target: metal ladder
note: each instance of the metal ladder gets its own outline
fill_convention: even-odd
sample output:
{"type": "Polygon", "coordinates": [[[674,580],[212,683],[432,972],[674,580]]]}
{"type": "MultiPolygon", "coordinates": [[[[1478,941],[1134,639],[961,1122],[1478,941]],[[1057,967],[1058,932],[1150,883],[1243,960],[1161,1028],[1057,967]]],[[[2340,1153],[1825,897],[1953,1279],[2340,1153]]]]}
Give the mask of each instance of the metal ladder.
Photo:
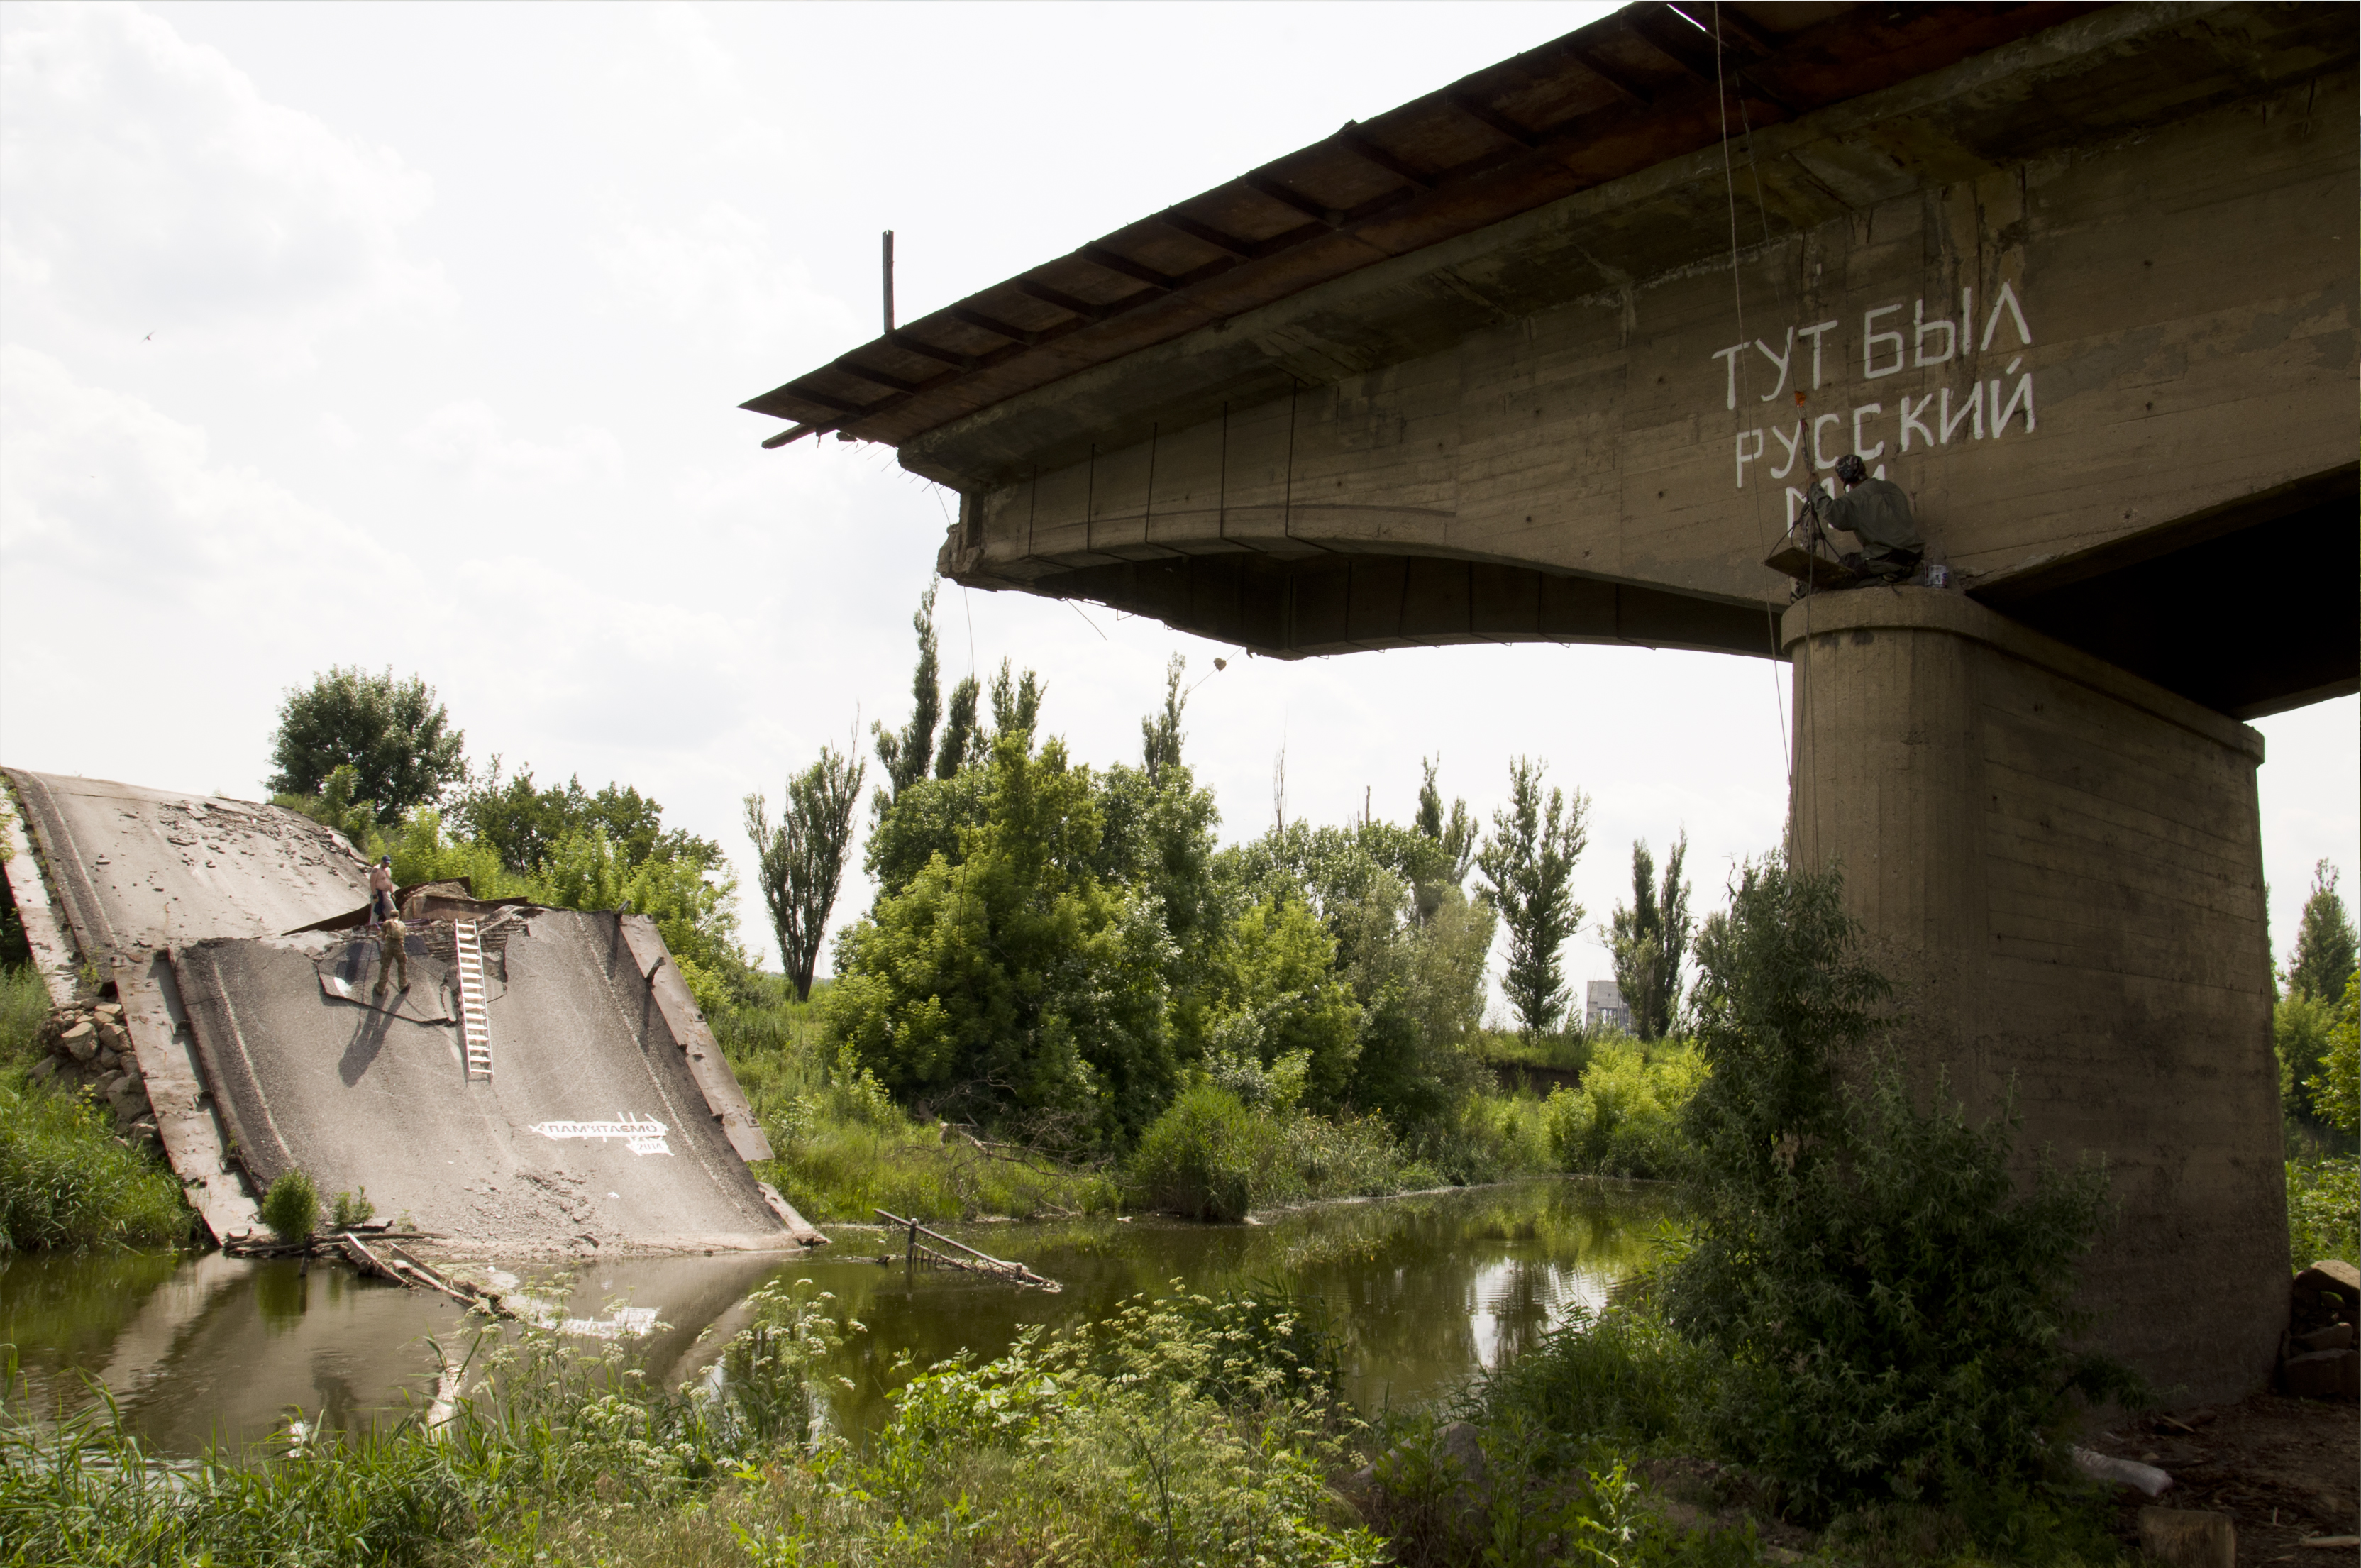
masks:
{"type": "Polygon", "coordinates": [[[455,921],[455,962],[467,1080],[492,1079],[492,1065],[481,946],[477,923],[471,920],[455,921]]]}

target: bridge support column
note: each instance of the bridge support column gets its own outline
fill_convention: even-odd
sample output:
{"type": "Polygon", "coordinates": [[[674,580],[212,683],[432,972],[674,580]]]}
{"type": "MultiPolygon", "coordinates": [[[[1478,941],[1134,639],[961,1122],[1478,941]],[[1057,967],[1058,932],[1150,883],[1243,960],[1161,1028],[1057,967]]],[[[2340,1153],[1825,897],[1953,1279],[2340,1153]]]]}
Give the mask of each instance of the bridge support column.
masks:
{"type": "Polygon", "coordinates": [[[2103,1316],[2092,1338],[2141,1370],[2172,1403],[2213,1401],[2249,1393],[2268,1376],[2289,1300],[2281,1127],[2270,1035],[2269,979],[2256,774],[2263,741],[2253,729],[2030,630],[1952,592],[1874,588],[1809,598],[1786,611],[1781,630],[1795,690],[1792,826],[1798,863],[1844,862],[1848,900],[1899,992],[1905,1055],[1922,1083],[1941,1065],[1973,1117],[1995,1113],[2015,1083],[2025,1168],[2047,1144],[2066,1162],[2093,1149],[2107,1158],[2117,1221],[2083,1269],[2085,1303],[2103,1316]]]}

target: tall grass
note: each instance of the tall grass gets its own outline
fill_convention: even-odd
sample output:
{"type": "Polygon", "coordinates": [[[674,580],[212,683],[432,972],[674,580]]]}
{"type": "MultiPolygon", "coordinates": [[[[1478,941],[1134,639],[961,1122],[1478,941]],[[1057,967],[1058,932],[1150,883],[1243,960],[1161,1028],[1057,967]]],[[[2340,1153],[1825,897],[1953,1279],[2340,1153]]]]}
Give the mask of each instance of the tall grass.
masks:
{"type": "Polygon", "coordinates": [[[16,1420],[0,1431],[0,1536],[16,1561],[116,1565],[204,1561],[297,1565],[468,1563],[909,1563],[1057,1561],[1102,1564],[1375,1564],[1380,1547],[1325,1486],[1354,1429],[1334,1400],[1335,1359],[1281,1301],[1134,1300],[1106,1323],[1048,1337],[1028,1335],[998,1362],[940,1364],[900,1390],[894,1419],[864,1451],[826,1433],[814,1372],[840,1332],[826,1298],[776,1289],[757,1299],[758,1321],[728,1347],[719,1378],[674,1391],[650,1386],[611,1344],[593,1355],[532,1331],[493,1354],[487,1375],[439,1428],[419,1415],[346,1442],[281,1439],[275,1448],[162,1465],[126,1432],[106,1404],[48,1427],[16,1420]]]}
{"type": "Polygon", "coordinates": [[[30,1084],[13,1068],[0,1069],[0,1250],[174,1245],[188,1239],[192,1214],[182,1203],[179,1183],[148,1157],[116,1139],[108,1113],[85,1101],[30,1084]]]}
{"type": "Polygon", "coordinates": [[[32,1081],[27,1069],[39,1058],[38,1031],[50,1008],[47,990],[36,970],[21,966],[0,970],[0,1253],[22,1249],[171,1245],[187,1240],[192,1214],[181,1202],[179,1185],[159,1161],[115,1137],[111,1115],[88,1100],[32,1081]]]}
{"type": "Polygon", "coordinates": [[[38,1029],[51,1008],[47,988],[38,972],[27,964],[0,968],[0,1069],[28,1069],[38,1058],[38,1029]]]}
{"type": "Polygon", "coordinates": [[[877,1207],[925,1220],[1064,1216],[1113,1212],[1120,1190],[1111,1170],[1075,1168],[976,1135],[977,1131],[916,1118],[894,1103],[867,1071],[827,1046],[812,1003],[796,1003],[777,977],[761,976],[756,998],[713,1016],[715,1032],[773,1146],[775,1158],[754,1168],[814,1222],[869,1222],[877,1207]]]}

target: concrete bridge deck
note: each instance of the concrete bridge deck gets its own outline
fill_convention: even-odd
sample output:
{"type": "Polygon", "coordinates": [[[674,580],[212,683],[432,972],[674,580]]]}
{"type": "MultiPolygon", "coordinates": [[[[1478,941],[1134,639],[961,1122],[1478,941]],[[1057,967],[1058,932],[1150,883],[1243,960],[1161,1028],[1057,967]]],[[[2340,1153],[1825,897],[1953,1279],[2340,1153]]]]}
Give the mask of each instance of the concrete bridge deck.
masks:
{"type": "Polygon", "coordinates": [[[366,865],[341,837],[282,808],[8,769],[29,832],[5,871],[55,991],[113,981],[166,1152],[217,1238],[256,1228],[256,1197],[288,1168],[304,1169],[324,1195],[365,1189],[381,1216],[405,1215],[450,1250],[510,1255],[775,1248],[823,1239],[746,1168],[771,1150],[650,920],[624,914],[471,906],[466,899],[415,894],[407,989],[374,1003],[378,945],[349,932],[301,929],[346,915],[366,902],[366,865]],[[434,915],[485,915],[485,975],[494,1066],[489,1081],[465,1070],[450,937],[434,915]]]}
{"type": "Polygon", "coordinates": [[[2287,1239],[2256,782],[2261,739],[2237,722],[2361,688],[2361,552],[2354,422],[2361,308],[2361,60],[2351,7],[2257,4],[1640,4],[1374,117],[1160,209],[794,377],[741,406],[793,422],[765,445],[823,433],[879,442],[962,498],[937,567],[964,585],[1095,601],[1279,658],[1465,641],[1631,642],[1788,659],[1795,691],[1790,853],[1846,865],[1848,900],[1903,994],[1908,1059],[1986,1113],[2020,1090],[2020,1158],[2104,1157],[2121,1219],[2081,1273],[2102,1343],[2188,1401],[2243,1396],[2267,1371],[2287,1317],[2287,1239]],[[1788,603],[1789,582],[1764,565],[1808,486],[1850,451],[1904,488],[1954,591],[1874,589],[1788,603]]]}

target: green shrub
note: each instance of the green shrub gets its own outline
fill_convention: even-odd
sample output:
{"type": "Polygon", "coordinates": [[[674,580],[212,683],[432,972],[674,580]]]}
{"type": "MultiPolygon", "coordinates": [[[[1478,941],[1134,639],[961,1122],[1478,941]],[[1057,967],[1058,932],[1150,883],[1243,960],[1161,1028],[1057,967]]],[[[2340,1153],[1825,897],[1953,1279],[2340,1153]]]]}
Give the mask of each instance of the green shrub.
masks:
{"type": "Polygon", "coordinates": [[[1559,1169],[1591,1175],[1668,1179],[1681,1176],[1689,1153],[1680,1117],[1708,1072],[1705,1058],[1685,1041],[1668,1040],[1651,1044],[1618,1035],[1598,1041],[1578,1087],[1555,1090],[1547,1102],[1546,1115],[1551,1157],[1559,1169]]]}
{"type": "Polygon", "coordinates": [[[1665,1445],[1699,1447],[1708,1440],[1695,1418],[1707,1400],[1719,1359],[1669,1330],[1661,1319],[1642,1310],[1617,1308],[1597,1315],[1578,1310],[1527,1354],[1485,1374],[1463,1399],[1464,1414],[1495,1426],[1518,1426],[1538,1436],[1550,1451],[1532,1454],[1534,1469],[1562,1466],[1603,1445],[1631,1453],[1665,1445]]]}
{"type": "Polygon", "coordinates": [[[333,1203],[329,1229],[340,1232],[350,1230],[367,1222],[374,1216],[375,1211],[363,1188],[357,1193],[351,1191],[338,1191],[333,1203]]]}
{"type": "Polygon", "coordinates": [[[1728,912],[1709,920],[1699,938],[1698,1046],[1711,1066],[1685,1118],[1696,1150],[1696,1234],[1664,1276],[1664,1304],[1674,1325],[1728,1357],[1710,1411],[1723,1448],[1779,1487],[1787,1508],[1808,1519],[1874,1504],[1964,1505],[1979,1494],[2013,1495],[2042,1486],[2060,1466],[2056,1437],[2072,1398],[2130,1395],[2129,1374],[2066,1350],[2076,1264],[2097,1233],[2104,1193],[2103,1170],[2090,1165],[2061,1174],[2044,1160],[2028,1182],[2011,1176],[2015,1116],[1971,1127],[1938,1074],[1919,1110],[1893,1063],[1872,1065],[1864,1088],[1844,1082],[1871,1041],[1884,982],[1860,962],[1838,872],[1795,872],[1775,859],[1745,869],[1728,912]]]}
{"type": "Polygon", "coordinates": [[[2291,1160],[2287,1164],[2288,1217],[2291,1268],[2299,1271],[2323,1258],[2361,1262],[2361,1156],[2348,1154],[2312,1160],[2291,1160]]]}
{"type": "Polygon", "coordinates": [[[1297,1181],[1287,1154],[1285,1129],[1279,1118],[1249,1110],[1233,1092],[1209,1082],[1185,1090],[1144,1133],[1130,1162],[1130,1185],[1147,1205],[1199,1220],[1241,1221],[1258,1202],[1285,1201],[1296,1196],[1297,1181]]]}
{"type": "Polygon", "coordinates": [[[321,1206],[313,1179],[300,1169],[287,1170],[272,1182],[258,1209],[263,1223],[282,1241],[291,1243],[309,1240],[316,1231],[321,1216],[321,1206]]]}
{"type": "Polygon", "coordinates": [[[192,1215],[181,1201],[179,1184],[155,1162],[114,1136],[111,1117],[91,1102],[29,1084],[16,1068],[0,1066],[0,1250],[176,1245],[188,1238],[192,1215]]]}

